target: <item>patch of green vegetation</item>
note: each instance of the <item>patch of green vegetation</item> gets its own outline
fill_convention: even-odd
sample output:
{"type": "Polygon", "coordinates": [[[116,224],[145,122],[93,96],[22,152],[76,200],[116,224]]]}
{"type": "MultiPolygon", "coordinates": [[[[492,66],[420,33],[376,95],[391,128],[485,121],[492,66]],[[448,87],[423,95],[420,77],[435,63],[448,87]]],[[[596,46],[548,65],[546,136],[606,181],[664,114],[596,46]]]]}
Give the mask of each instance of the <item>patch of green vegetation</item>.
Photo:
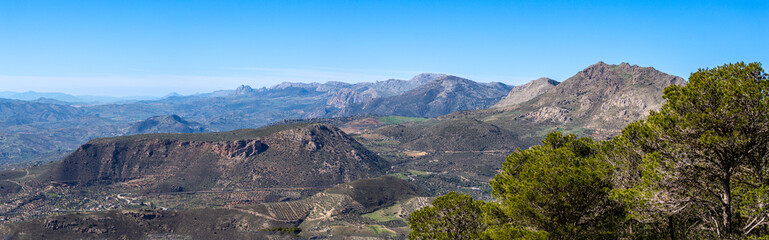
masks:
{"type": "Polygon", "coordinates": [[[594,133],[595,130],[587,128],[578,127],[574,128],[568,127],[554,127],[556,128],[545,129],[540,132],[544,133],[546,135],[548,132],[557,131],[567,134],[575,134],[579,136],[580,137],[584,137],[589,136],[594,133]]]}
{"type": "Polygon", "coordinates": [[[391,176],[404,180],[408,180],[409,178],[403,173],[392,173],[388,175],[391,176]]]}
{"type": "Polygon", "coordinates": [[[377,226],[369,225],[367,226],[374,231],[374,233],[378,235],[379,234],[379,230],[377,226]]]}
{"type": "Polygon", "coordinates": [[[380,145],[392,146],[396,146],[401,144],[401,142],[394,140],[383,140],[381,141],[376,141],[375,144],[380,145]]]}
{"type": "Polygon", "coordinates": [[[400,209],[402,205],[398,204],[393,205],[393,206],[375,211],[361,216],[366,217],[374,220],[378,222],[401,221],[405,221],[404,219],[398,216],[395,212],[396,209],[400,209]]]}
{"type": "Polygon", "coordinates": [[[385,116],[383,117],[378,117],[377,120],[378,120],[383,124],[389,125],[394,124],[399,124],[409,122],[421,122],[429,120],[430,119],[424,118],[411,117],[395,116],[385,116]]]}
{"type": "Polygon", "coordinates": [[[429,175],[433,173],[423,171],[413,170],[409,170],[407,171],[413,175],[418,176],[425,175],[429,175]]]}

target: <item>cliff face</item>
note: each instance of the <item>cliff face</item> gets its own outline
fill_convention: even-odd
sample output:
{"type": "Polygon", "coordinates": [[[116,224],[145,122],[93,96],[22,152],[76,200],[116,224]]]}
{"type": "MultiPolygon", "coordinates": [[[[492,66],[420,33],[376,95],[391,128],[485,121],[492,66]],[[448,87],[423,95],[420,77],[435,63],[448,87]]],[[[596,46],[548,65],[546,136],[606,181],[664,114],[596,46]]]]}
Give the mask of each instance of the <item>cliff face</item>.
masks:
{"type": "Polygon", "coordinates": [[[360,179],[383,175],[389,167],[388,163],[369,151],[337,128],[320,124],[279,126],[219,133],[193,134],[153,134],[93,140],[83,145],[63,160],[48,178],[54,181],[81,184],[105,184],[121,182],[147,182],[148,186],[160,191],[179,191],[208,189],[214,187],[263,188],[286,187],[309,187],[328,186],[360,179]]]}

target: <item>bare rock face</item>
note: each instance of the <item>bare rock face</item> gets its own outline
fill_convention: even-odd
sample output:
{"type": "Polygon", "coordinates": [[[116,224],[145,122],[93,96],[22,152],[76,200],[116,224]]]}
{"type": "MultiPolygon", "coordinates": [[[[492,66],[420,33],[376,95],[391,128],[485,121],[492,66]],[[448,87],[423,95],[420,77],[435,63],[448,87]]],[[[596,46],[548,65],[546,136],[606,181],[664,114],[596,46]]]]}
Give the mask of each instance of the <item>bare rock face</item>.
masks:
{"type": "Polygon", "coordinates": [[[531,118],[536,122],[550,121],[562,123],[568,123],[574,120],[568,116],[569,111],[565,109],[557,107],[547,107],[542,107],[535,111],[527,113],[525,116],[531,118]]]}
{"type": "Polygon", "coordinates": [[[683,78],[663,73],[651,67],[641,67],[624,63],[617,65],[611,65],[599,62],[585,69],[568,79],[526,102],[515,105],[510,108],[527,111],[526,117],[535,121],[551,121],[561,123],[579,122],[583,127],[595,129],[600,136],[607,136],[615,133],[631,122],[646,117],[650,110],[658,110],[665,101],[661,98],[664,88],[672,84],[686,84],[683,78]]]}
{"type": "Polygon", "coordinates": [[[372,89],[367,90],[362,92],[356,91],[350,88],[343,88],[331,95],[327,101],[327,105],[338,108],[345,108],[354,104],[361,103],[367,103],[371,101],[375,98],[379,97],[378,93],[372,89]]]}
{"type": "Polygon", "coordinates": [[[538,96],[559,84],[560,83],[556,81],[548,78],[539,78],[539,79],[531,81],[529,83],[519,86],[514,87],[507,96],[491,107],[493,108],[505,108],[528,101],[538,96]]]}
{"type": "Polygon", "coordinates": [[[225,158],[234,159],[246,159],[250,157],[263,152],[267,150],[269,146],[263,143],[260,140],[250,139],[248,140],[242,140],[222,142],[218,142],[211,145],[211,150],[225,158]]]}
{"type": "Polygon", "coordinates": [[[393,79],[368,83],[347,84],[340,88],[339,86],[333,87],[331,82],[321,85],[327,89],[339,89],[334,91],[327,90],[330,94],[326,105],[340,109],[340,115],[347,115],[350,111],[348,108],[358,105],[367,104],[378,98],[389,97],[402,94],[438,79],[448,76],[444,74],[428,73],[422,73],[407,81],[393,79]]]}
{"type": "Polygon", "coordinates": [[[249,95],[255,93],[256,91],[248,85],[242,85],[235,89],[234,95],[249,95]]]}
{"type": "Polygon", "coordinates": [[[58,165],[45,180],[73,184],[107,184],[137,180],[152,182],[155,191],[174,191],[203,190],[215,187],[263,188],[284,187],[309,187],[328,186],[360,179],[383,175],[390,165],[337,128],[322,124],[273,126],[257,129],[246,129],[229,132],[196,134],[150,134],[111,138],[95,139],[83,145],[63,160],[58,165]]]}

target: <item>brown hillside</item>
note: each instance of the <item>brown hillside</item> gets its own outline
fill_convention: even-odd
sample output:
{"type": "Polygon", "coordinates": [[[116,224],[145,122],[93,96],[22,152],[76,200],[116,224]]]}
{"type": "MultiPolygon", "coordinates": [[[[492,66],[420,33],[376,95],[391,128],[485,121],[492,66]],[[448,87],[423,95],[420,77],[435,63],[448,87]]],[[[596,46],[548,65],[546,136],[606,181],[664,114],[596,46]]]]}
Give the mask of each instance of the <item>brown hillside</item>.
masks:
{"type": "Polygon", "coordinates": [[[507,108],[506,111],[521,112],[524,118],[536,122],[548,122],[576,126],[594,130],[599,136],[608,136],[616,133],[631,122],[646,117],[650,110],[655,110],[660,108],[664,101],[661,97],[664,88],[672,84],[685,84],[685,79],[661,72],[651,67],[641,67],[624,63],[617,65],[611,65],[599,62],[577,73],[577,74],[528,101],[507,108]]]}
{"type": "Polygon", "coordinates": [[[179,191],[202,190],[212,188],[246,188],[311,187],[328,186],[364,178],[374,177],[384,174],[389,167],[388,163],[369,151],[339,129],[323,124],[286,125],[218,133],[190,134],[151,134],[93,140],[83,145],[63,160],[46,178],[51,181],[78,184],[105,184],[138,180],[143,180],[160,191],[179,191]]]}

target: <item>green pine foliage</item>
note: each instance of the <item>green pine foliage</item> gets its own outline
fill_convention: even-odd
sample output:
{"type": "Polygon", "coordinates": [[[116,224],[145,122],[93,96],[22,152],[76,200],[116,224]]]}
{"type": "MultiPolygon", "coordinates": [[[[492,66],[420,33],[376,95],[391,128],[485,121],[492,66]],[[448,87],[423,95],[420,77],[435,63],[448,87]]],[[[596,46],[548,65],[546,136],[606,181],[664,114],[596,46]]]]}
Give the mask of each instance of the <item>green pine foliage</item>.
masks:
{"type": "Polygon", "coordinates": [[[409,215],[409,223],[412,230],[408,238],[413,240],[426,239],[478,239],[486,226],[483,221],[479,221],[483,218],[483,213],[482,208],[485,203],[482,201],[474,201],[469,195],[452,192],[434,200],[432,205],[419,210],[409,215]]]}
{"type": "Polygon", "coordinates": [[[616,189],[613,195],[617,198],[629,203],[639,221],[650,222],[666,221],[668,238],[745,238],[769,234],[767,227],[769,223],[769,177],[769,88],[769,80],[758,63],[745,64],[740,62],[711,69],[702,69],[692,74],[687,85],[666,87],[663,98],[668,101],[659,112],[652,112],[647,120],[634,123],[627,127],[615,144],[622,145],[632,153],[624,158],[611,159],[619,165],[630,166],[625,170],[641,177],[626,182],[623,187],[616,189]]]}
{"type": "Polygon", "coordinates": [[[741,62],[710,69],[702,69],[692,74],[687,85],[671,85],[665,89],[663,98],[667,101],[658,112],[651,112],[648,118],[628,125],[620,136],[601,142],[556,132],[548,134],[541,144],[526,150],[518,150],[506,158],[501,171],[490,183],[498,203],[475,202],[469,196],[453,193],[436,199],[432,206],[415,212],[410,217],[411,239],[706,239],[765,239],[769,234],[769,78],[758,63],[745,64],[741,62]]]}
{"type": "Polygon", "coordinates": [[[609,193],[612,188],[611,177],[611,166],[600,158],[599,143],[589,138],[578,138],[572,134],[563,136],[560,132],[554,132],[547,135],[542,144],[523,151],[517,151],[507,157],[499,174],[490,182],[495,196],[500,199],[503,211],[510,219],[517,220],[517,225],[529,227],[547,232],[552,239],[601,239],[616,238],[625,214],[625,209],[616,201],[609,199],[609,193]]]}

